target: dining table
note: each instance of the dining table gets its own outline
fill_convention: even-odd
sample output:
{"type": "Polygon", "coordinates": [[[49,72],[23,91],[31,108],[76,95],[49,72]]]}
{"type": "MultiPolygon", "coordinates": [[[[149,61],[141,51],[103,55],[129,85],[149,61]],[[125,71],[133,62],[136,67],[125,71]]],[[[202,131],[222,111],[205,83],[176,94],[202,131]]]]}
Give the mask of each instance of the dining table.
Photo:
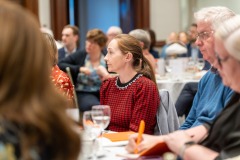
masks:
{"type": "Polygon", "coordinates": [[[202,71],[204,72],[201,72],[193,74],[186,73],[179,75],[166,75],[162,76],[156,75],[156,79],[158,88],[160,91],[160,89],[164,89],[168,90],[171,98],[175,104],[183,88],[186,83],[193,82],[198,83],[203,75],[207,72],[206,71],[202,71]]]}
{"type": "Polygon", "coordinates": [[[163,160],[161,156],[156,156],[138,157],[138,158],[134,155],[133,154],[129,154],[125,148],[127,144],[127,141],[111,142],[105,138],[98,138],[97,143],[96,145],[96,142],[91,142],[84,140],[82,140],[82,150],[81,152],[78,160],[93,160],[92,156],[95,151],[97,150],[96,155],[96,159],[99,160],[134,160],[132,159],[141,160],[163,160]],[[99,145],[101,145],[100,149],[99,150],[99,145]],[[132,157],[134,158],[129,158],[132,157]]]}

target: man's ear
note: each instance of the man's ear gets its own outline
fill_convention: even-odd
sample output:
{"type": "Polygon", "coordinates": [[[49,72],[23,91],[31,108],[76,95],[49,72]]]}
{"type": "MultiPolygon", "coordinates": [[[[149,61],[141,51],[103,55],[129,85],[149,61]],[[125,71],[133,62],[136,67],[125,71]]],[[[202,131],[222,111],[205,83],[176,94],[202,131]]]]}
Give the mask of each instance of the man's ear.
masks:
{"type": "Polygon", "coordinates": [[[133,56],[131,52],[127,52],[125,59],[126,62],[128,62],[132,60],[133,56]]]}

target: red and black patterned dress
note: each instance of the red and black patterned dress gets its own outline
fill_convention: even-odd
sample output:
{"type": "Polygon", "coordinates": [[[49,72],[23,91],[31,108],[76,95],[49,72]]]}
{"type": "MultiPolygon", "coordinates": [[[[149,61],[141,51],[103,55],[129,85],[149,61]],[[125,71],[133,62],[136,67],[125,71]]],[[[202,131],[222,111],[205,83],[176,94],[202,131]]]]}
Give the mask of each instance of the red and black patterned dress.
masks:
{"type": "Polygon", "coordinates": [[[65,72],[61,71],[57,65],[55,65],[52,69],[52,71],[51,75],[52,81],[56,87],[60,90],[61,93],[66,96],[68,100],[73,100],[73,89],[74,89],[69,77],[68,76],[65,72]]]}
{"type": "Polygon", "coordinates": [[[144,133],[153,134],[156,123],[156,115],[160,102],[159,94],[158,89],[155,83],[141,74],[138,74],[131,79],[128,83],[122,84],[118,78],[119,77],[111,78],[103,82],[100,91],[100,103],[105,105],[109,105],[111,109],[111,120],[108,129],[114,131],[120,132],[121,131],[127,131],[131,130],[132,131],[137,132],[141,120],[144,120],[146,125],[144,133]]]}

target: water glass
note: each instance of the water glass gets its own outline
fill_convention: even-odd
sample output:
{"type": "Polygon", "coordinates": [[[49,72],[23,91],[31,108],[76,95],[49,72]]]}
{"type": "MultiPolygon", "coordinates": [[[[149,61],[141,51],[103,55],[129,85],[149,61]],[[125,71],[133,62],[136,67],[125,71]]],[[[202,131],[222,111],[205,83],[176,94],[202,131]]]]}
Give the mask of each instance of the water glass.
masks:
{"type": "Polygon", "coordinates": [[[96,106],[92,106],[92,116],[94,123],[99,125],[101,127],[102,131],[107,128],[110,122],[111,113],[110,108],[110,106],[106,105],[94,105],[96,106]]]}

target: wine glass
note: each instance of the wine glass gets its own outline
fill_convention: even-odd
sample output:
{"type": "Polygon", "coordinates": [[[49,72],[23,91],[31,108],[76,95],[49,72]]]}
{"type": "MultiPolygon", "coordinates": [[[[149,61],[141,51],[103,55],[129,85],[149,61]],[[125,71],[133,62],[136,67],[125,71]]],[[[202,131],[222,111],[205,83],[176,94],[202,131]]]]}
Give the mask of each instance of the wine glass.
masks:
{"type": "Polygon", "coordinates": [[[96,106],[92,106],[92,116],[94,123],[98,124],[101,128],[103,132],[104,129],[106,129],[110,122],[111,113],[110,108],[110,106],[106,105],[94,105],[96,106]]]}
{"type": "Polygon", "coordinates": [[[172,68],[169,61],[171,60],[167,59],[166,58],[165,64],[165,68],[168,73],[171,73],[172,69],[172,68]]]}
{"type": "Polygon", "coordinates": [[[92,118],[92,111],[85,111],[83,114],[83,122],[84,132],[84,136],[83,140],[85,140],[84,142],[87,146],[84,147],[87,148],[88,148],[86,152],[92,152],[90,153],[85,153],[86,158],[92,157],[92,159],[97,159],[97,155],[96,155],[98,148],[97,150],[97,145],[96,141],[97,137],[101,134],[101,127],[97,124],[95,124],[92,118]],[[92,149],[89,149],[90,148],[92,149]]]}
{"type": "Polygon", "coordinates": [[[197,63],[196,65],[199,71],[200,71],[204,68],[205,62],[206,61],[202,58],[198,58],[197,63]]]}
{"type": "Polygon", "coordinates": [[[94,123],[92,116],[92,111],[85,111],[83,114],[83,124],[85,133],[87,133],[87,137],[88,139],[93,140],[97,138],[100,134],[101,130],[101,126],[97,125],[99,124],[94,123]]]}

